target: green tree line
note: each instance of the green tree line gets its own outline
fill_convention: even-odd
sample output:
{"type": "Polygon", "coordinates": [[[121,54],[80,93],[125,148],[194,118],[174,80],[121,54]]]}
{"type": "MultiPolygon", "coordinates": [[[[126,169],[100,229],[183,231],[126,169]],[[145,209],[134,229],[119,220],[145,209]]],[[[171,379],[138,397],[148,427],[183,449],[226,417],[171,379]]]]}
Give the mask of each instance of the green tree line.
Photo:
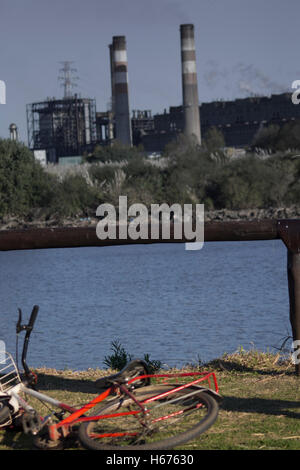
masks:
{"type": "Polygon", "coordinates": [[[294,146],[287,146],[293,140],[287,138],[287,129],[268,128],[260,131],[253,143],[253,148],[248,150],[244,156],[232,158],[228,156],[224,149],[224,137],[214,128],[207,135],[201,148],[180,135],[176,141],[167,146],[162,156],[158,159],[148,159],[142,148],[129,148],[118,145],[96,148],[93,154],[85,157],[85,164],[77,166],[76,170],[61,176],[58,171],[52,173],[35,161],[32,152],[23,144],[8,140],[0,140],[0,217],[11,216],[19,216],[32,218],[58,216],[62,217],[93,216],[99,204],[106,202],[117,204],[120,195],[127,195],[129,204],[140,201],[148,206],[152,203],[205,203],[205,210],[218,209],[242,209],[265,208],[296,205],[300,203],[300,157],[288,148],[300,149],[299,124],[295,123],[290,128],[290,136],[294,136],[294,146]],[[252,150],[256,145],[269,150],[265,153],[259,154],[252,150]]]}

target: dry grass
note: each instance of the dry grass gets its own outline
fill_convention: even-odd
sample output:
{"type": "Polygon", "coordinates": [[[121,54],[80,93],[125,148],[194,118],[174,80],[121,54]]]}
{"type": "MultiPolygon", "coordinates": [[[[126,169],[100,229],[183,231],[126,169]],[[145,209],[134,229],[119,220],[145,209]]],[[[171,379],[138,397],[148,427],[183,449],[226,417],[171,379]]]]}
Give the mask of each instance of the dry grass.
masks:
{"type": "MultiPolygon", "coordinates": [[[[279,449],[300,450],[300,405],[299,382],[300,378],[295,376],[294,367],[289,358],[283,358],[278,355],[262,353],[255,351],[227,355],[206,365],[204,370],[213,370],[217,376],[220,392],[223,397],[217,422],[205,434],[181,447],[182,450],[219,449],[226,450],[259,449],[272,450],[279,449]]],[[[70,404],[79,404],[85,402],[97,394],[94,383],[96,379],[111,372],[97,370],[77,371],[58,371],[51,369],[41,369],[37,371],[39,378],[39,390],[70,404]]],[[[1,431],[0,436],[0,449],[32,449],[32,444],[31,438],[20,433],[1,431]]],[[[81,449],[74,441],[70,447],[81,449]]],[[[197,366],[190,366],[186,369],[195,368],[197,366]]]]}

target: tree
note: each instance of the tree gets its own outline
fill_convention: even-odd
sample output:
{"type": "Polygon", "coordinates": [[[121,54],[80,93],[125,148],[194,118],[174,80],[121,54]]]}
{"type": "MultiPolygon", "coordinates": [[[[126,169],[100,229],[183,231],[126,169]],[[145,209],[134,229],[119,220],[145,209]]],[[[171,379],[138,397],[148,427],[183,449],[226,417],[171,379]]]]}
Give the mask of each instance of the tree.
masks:
{"type": "Polygon", "coordinates": [[[27,215],[29,211],[34,207],[40,207],[48,204],[51,198],[53,178],[46,174],[40,164],[36,162],[32,153],[29,149],[22,144],[11,140],[0,140],[0,216],[9,214],[14,215],[27,215]]]}
{"type": "Polygon", "coordinates": [[[252,147],[257,147],[267,149],[269,149],[274,152],[277,151],[284,151],[290,149],[300,149],[300,121],[293,121],[288,123],[281,127],[274,124],[270,124],[269,126],[261,128],[257,133],[254,138],[252,143],[252,147]]]}
{"type": "Polygon", "coordinates": [[[212,127],[206,132],[203,143],[209,152],[215,152],[221,150],[225,147],[225,141],[223,133],[218,129],[216,127],[212,127]]]}

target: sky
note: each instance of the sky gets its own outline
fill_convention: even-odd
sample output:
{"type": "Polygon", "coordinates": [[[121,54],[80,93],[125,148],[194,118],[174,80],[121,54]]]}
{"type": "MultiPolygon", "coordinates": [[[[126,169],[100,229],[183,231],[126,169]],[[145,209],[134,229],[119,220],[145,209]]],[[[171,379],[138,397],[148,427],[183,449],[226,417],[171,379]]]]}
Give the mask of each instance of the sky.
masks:
{"type": "Polygon", "coordinates": [[[0,0],[0,80],[6,83],[6,104],[0,104],[0,138],[9,138],[9,123],[15,123],[18,127],[20,140],[27,144],[26,104],[42,101],[49,97],[63,98],[63,89],[58,79],[63,61],[73,61],[72,67],[76,69],[77,85],[73,91],[86,98],[95,98],[97,111],[107,110],[111,95],[110,80],[109,46],[113,36],[125,35],[127,43],[130,109],[150,109],[153,114],[160,113],[172,106],[179,106],[182,101],[179,25],[187,23],[194,23],[199,96],[199,102],[208,102],[220,99],[230,100],[249,96],[253,94],[264,95],[291,91],[292,82],[300,78],[300,64],[298,43],[299,33],[300,0],[192,0],[0,0]]]}

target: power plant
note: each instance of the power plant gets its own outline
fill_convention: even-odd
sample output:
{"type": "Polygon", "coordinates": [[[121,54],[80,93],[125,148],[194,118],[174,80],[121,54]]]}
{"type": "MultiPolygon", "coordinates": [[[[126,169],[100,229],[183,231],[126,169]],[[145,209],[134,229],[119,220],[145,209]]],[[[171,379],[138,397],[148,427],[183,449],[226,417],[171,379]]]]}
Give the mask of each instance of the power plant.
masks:
{"type": "MultiPolygon", "coordinates": [[[[260,128],[272,123],[281,126],[287,122],[300,119],[300,107],[293,105],[289,92],[267,97],[253,97],[231,101],[220,101],[199,104],[194,31],[194,24],[182,24],[180,30],[181,81],[182,85],[182,105],[172,107],[160,114],[152,115],[151,110],[130,110],[127,52],[126,36],[113,36],[109,49],[109,65],[111,84],[111,101],[110,110],[97,112],[95,99],[83,98],[72,92],[77,77],[72,76],[75,70],[67,60],[63,64],[61,80],[64,91],[63,99],[48,98],[44,101],[28,104],[26,108],[27,116],[28,142],[29,147],[43,164],[52,163],[80,163],[83,155],[92,153],[96,145],[112,145],[116,142],[129,147],[133,145],[142,145],[147,153],[162,153],[166,145],[182,133],[188,138],[193,139],[196,144],[200,145],[207,131],[213,127],[222,132],[226,146],[241,147],[249,145],[260,128]]],[[[17,140],[17,131],[12,127],[10,131],[11,139],[17,140]]]]}

